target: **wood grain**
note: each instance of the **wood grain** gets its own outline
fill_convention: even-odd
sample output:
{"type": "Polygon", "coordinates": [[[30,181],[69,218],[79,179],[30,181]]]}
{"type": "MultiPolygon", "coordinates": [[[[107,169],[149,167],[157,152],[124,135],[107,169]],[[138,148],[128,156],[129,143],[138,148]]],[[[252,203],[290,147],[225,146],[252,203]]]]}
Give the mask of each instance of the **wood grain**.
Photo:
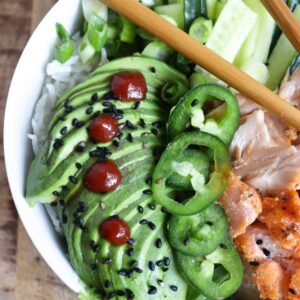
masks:
{"type": "Polygon", "coordinates": [[[284,1],[280,0],[261,0],[262,3],[272,16],[281,30],[282,30],[298,52],[300,52],[300,25],[299,23],[289,8],[284,1]]]}
{"type": "Polygon", "coordinates": [[[0,188],[1,192],[0,203],[0,273],[1,277],[0,284],[0,300],[62,300],[77,299],[76,295],[65,286],[49,268],[35,249],[17,216],[10,193],[6,177],[5,171],[3,151],[3,122],[5,105],[7,93],[11,78],[17,62],[32,30],[36,27],[40,20],[55,2],[55,0],[0,0],[0,114],[1,133],[0,138],[0,188]]]}
{"type": "Polygon", "coordinates": [[[298,130],[300,130],[300,111],[290,104],[282,99],[276,94],[249,76],[205,46],[195,40],[189,35],[172,24],[136,0],[128,0],[124,1],[116,0],[102,0],[102,2],[117,12],[125,16],[151,34],[155,36],[206,70],[222,80],[245,96],[257,103],[298,130]]]}

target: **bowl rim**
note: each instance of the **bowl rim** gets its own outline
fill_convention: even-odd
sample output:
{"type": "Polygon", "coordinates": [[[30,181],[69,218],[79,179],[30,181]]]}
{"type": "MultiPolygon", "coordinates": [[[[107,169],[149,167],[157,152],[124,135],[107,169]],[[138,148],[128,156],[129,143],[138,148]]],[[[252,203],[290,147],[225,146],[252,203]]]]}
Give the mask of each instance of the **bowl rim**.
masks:
{"type": "MultiPolygon", "coordinates": [[[[45,255],[44,251],[42,251],[41,246],[33,232],[30,228],[30,224],[25,216],[22,212],[22,201],[26,202],[25,196],[23,190],[23,199],[20,199],[17,189],[14,186],[14,170],[11,165],[8,158],[12,159],[9,150],[9,128],[10,118],[12,107],[14,103],[13,98],[17,80],[20,75],[21,68],[25,61],[25,59],[28,55],[28,52],[34,42],[36,36],[41,35],[48,20],[55,19],[57,14],[62,10],[64,6],[70,5],[69,0],[60,0],[54,4],[40,22],[36,28],[32,33],[23,50],[14,71],[7,96],[5,107],[3,127],[3,140],[4,158],[6,173],[10,190],[14,204],[25,229],[31,240],[31,241],[41,256],[50,268],[58,277],[63,283],[76,293],[82,292],[85,288],[74,270],[67,270],[67,276],[62,270],[62,268],[51,259],[49,255],[45,255]]],[[[79,6],[80,0],[77,3],[79,6]]],[[[37,99],[33,102],[36,103],[37,99]]],[[[72,268],[70,262],[70,268],[72,268]]]]}

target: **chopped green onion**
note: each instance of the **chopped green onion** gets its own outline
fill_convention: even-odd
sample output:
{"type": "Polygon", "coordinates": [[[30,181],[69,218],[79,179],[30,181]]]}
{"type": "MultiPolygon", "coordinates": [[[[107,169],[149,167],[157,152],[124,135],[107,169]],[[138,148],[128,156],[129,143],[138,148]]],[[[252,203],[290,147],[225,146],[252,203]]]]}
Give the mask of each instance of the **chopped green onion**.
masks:
{"type": "Polygon", "coordinates": [[[85,35],[80,43],[78,51],[79,55],[80,58],[83,64],[87,64],[91,62],[95,57],[97,53],[95,49],[90,42],[87,36],[88,35],[85,35]]]}
{"type": "Polygon", "coordinates": [[[188,91],[186,86],[181,83],[182,82],[177,81],[175,82],[169,82],[164,85],[161,91],[161,97],[163,101],[172,105],[175,105],[179,99],[181,97],[188,91]]]}
{"type": "Polygon", "coordinates": [[[122,25],[122,29],[120,35],[120,40],[123,42],[130,43],[134,43],[136,35],[136,26],[128,19],[122,16],[120,17],[122,25]]]}
{"type": "Polygon", "coordinates": [[[104,46],[108,38],[107,34],[108,28],[107,24],[106,23],[102,18],[95,14],[92,14],[92,15],[89,22],[88,27],[87,35],[90,43],[94,48],[97,52],[100,52],[104,46]]]}
{"type": "Polygon", "coordinates": [[[203,84],[209,83],[208,82],[203,74],[194,72],[190,77],[189,79],[190,83],[190,87],[193,88],[203,84]]]}
{"type": "Polygon", "coordinates": [[[157,40],[148,44],[144,49],[142,53],[142,55],[153,58],[158,60],[165,61],[174,53],[174,50],[168,46],[168,45],[161,41],[157,40]]]}
{"type": "Polygon", "coordinates": [[[213,29],[213,22],[202,17],[198,17],[200,18],[195,19],[192,24],[189,30],[189,35],[195,39],[196,40],[203,44],[206,43],[210,36],[213,29]]]}
{"type": "Polygon", "coordinates": [[[108,17],[108,9],[101,1],[97,0],[82,0],[82,4],[83,14],[86,21],[90,22],[91,17],[94,13],[95,14],[100,17],[105,21],[107,21],[108,17]]]}
{"type": "Polygon", "coordinates": [[[57,60],[61,63],[63,63],[70,59],[73,54],[74,50],[73,44],[70,38],[70,36],[62,24],[56,23],[56,30],[60,41],[55,46],[55,56],[57,60]]]}
{"type": "Polygon", "coordinates": [[[108,25],[107,34],[108,40],[113,40],[118,38],[119,30],[117,26],[113,25],[108,24],[110,25],[108,25]]]}

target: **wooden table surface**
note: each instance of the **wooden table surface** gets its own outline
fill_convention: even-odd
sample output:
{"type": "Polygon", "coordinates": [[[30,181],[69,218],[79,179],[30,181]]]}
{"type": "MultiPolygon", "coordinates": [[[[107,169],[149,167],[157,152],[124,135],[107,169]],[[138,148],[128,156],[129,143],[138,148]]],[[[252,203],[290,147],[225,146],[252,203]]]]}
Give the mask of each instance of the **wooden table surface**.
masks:
{"type": "Polygon", "coordinates": [[[7,93],[10,82],[14,69],[22,51],[32,31],[36,26],[40,20],[55,2],[55,0],[0,0],[0,114],[0,122],[1,126],[0,141],[0,192],[1,190],[0,202],[0,300],[54,300],[77,299],[76,295],[69,290],[56,276],[49,268],[37,252],[27,235],[17,215],[11,196],[8,185],[5,171],[3,151],[3,118],[7,93]]]}

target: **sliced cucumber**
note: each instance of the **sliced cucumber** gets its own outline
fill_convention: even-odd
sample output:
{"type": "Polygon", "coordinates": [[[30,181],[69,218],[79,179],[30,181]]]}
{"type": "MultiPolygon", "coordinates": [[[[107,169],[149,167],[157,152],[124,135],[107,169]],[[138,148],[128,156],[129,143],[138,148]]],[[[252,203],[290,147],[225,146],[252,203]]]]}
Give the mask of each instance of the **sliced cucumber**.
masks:
{"type": "Polygon", "coordinates": [[[154,41],[148,44],[143,51],[142,54],[144,56],[150,57],[161,61],[167,61],[174,52],[175,51],[163,42],[161,41],[156,40],[158,41],[154,41]]]}
{"type": "Polygon", "coordinates": [[[206,44],[207,47],[214,51],[228,61],[233,62],[239,50],[253,28],[254,27],[257,16],[253,11],[240,0],[229,0],[225,6],[221,14],[217,20],[213,30],[209,39],[206,44]]]}
{"type": "Polygon", "coordinates": [[[254,59],[255,58],[250,58],[241,65],[240,68],[243,71],[254,79],[261,83],[261,84],[265,84],[266,83],[268,79],[269,73],[267,66],[263,63],[254,59]]]}
{"type": "MultiPolygon", "coordinates": [[[[267,87],[273,90],[277,88],[297,54],[297,52],[289,41],[283,33],[279,39],[273,51],[272,52],[268,61],[269,65],[269,78],[267,82],[267,87]]],[[[300,7],[298,4],[294,10],[294,14],[298,21],[300,21],[300,7]]]]}
{"type": "Polygon", "coordinates": [[[161,15],[166,15],[170,17],[175,20],[178,25],[179,28],[183,29],[184,27],[184,17],[182,7],[183,6],[179,3],[172,3],[172,4],[156,6],[154,7],[154,11],[161,15]]]}

